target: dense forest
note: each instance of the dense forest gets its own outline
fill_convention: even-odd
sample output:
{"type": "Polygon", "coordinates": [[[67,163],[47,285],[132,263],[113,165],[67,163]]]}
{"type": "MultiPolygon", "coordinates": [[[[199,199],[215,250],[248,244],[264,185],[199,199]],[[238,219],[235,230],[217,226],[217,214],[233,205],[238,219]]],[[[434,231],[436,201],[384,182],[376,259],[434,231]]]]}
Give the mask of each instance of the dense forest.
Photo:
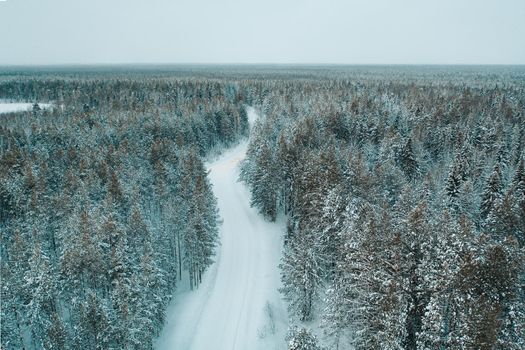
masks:
{"type": "Polygon", "coordinates": [[[286,225],[281,272],[281,292],[288,305],[291,327],[288,339],[289,349],[464,349],[525,349],[525,70],[521,67],[281,67],[96,68],[5,69],[0,75],[0,101],[51,102],[54,107],[0,115],[1,347],[7,349],[35,348],[40,349],[151,349],[165,319],[165,310],[180,279],[188,279],[191,286],[198,287],[203,272],[211,265],[218,243],[219,213],[203,160],[249,135],[246,106],[256,107],[261,116],[251,131],[250,143],[240,176],[252,194],[252,203],[270,222],[284,216],[286,225]]]}
{"type": "Polygon", "coordinates": [[[11,100],[53,101],[55,108],[2,115],[0,134],[0,211],[2,238],[1,336],[3,349],[41,348],[50,349],[149,349],[163,324],[166,306],[180,278],[189,278],[192,286],[198,285],[203,271],[211,264],[217,240],[219,216],[202,158],[209,152],[229,145],[247,133],[246,112],[234,85],[206,80],[163,81],[159,79],[63,79],[52,77],[37,79],[7,79],[0,84],[0,97],[11,100]]]}
{"type": "MultiPolygon", "coordinates": [[[[320,326],[329,348],[384,349],[523,349],[525,345],[525,170],[524,166],[525,132],[525,80],[518,70],[512,80],[497,74],[416,74],[404,73],[355,79],[314,80],[270,83],[257,105],[265,116],[254,129],[241,177],[252,190],[252,204],[271,221],[282,213],[288,217],[284,256],[281,262],[282,293],[287,302],[294,323],[320,326]]],[[[317,349],[315,337],[305,329],[295,331],[290,341],[290,349],[317,349]]]]}

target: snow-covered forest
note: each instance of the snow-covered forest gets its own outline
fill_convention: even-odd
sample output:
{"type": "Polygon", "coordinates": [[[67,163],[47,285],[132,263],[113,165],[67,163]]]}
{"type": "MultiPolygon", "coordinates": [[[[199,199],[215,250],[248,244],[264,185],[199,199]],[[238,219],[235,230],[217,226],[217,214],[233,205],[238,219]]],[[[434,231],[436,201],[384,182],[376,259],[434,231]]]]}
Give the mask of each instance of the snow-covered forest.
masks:
{"type": "Polygon", "coordinates": [[[163,324],[166,307],[179,280],[185,277],[194,288],[200,283],[202,274],[212,261],[217,242],[218,210],[202,159],[210,151],[230,145],[247,133],[247,115],[234,85],[208,80],[166,80],[159,78],[92,78],[85,74],[80,78],[56,77],[23,78],[16,75],[0,83],[0,97],[11,100],[52,101],[59,108],[1,115],[0,211],[2,236],[2,315],[2,349],[34,348],[39,349],[149,349],[163,324]]]}
{"type": "MultiPolygon", "coordinates": [[[[283,213],[288,217],[284,256],[281,262],[282,294],[287,301],[292,321],[322,332],[328,346],[337,349],[479,349],[525,349],[525,167],[525,82],[523,69],[505,70],[408,69],[362,72],[360,77],[348,76],[341,79],[314,80],[262,83],[257,107],[266,115],[255,128],[242,170],[242,177],[252,191],[252,203],[270,220],[283,213]]],[[[307,346],[295,345],[291,349],[315,349],[316,345],[307,330],[296,333],[307,346]]]]}
{"type": "MultiPolygon", "coordinates": [[[[239,179],[251,192],[250,203],[266,221],[283,221],[282,259],[268,262],[278,268],[281,281],[273,286],[287,305],[287,335],[279,340],[289,349],[525,349],[525,71],[523,67],[440,67],[334,66],[298,67],[203,67],[6,69],[0,73],[0,102],[45,103],[47,107],[0,114],[1,349],[152,349],[166,322],[166,313],[181,284],[197,290],[220,249],[221,215],[206,161],[249,139],[245,159],[240,162],[239,179]],[[247,118],[249,106],[260,115],[251,129],[247,118]]],[[[220,252],[236,255],[235,249],[220,252]]]]}

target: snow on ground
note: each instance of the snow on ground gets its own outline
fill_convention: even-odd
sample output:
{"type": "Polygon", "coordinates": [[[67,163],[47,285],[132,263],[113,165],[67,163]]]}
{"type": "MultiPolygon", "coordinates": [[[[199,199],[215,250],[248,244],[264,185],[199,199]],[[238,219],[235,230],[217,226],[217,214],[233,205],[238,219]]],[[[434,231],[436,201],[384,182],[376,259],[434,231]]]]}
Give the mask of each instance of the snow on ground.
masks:
{"type": "MultiPolygon", "coordinates": [[[[262,349],[269,350],[286,348],[284,337],[287,330],[287,319],[286,306],[278,291],[280,281],[278,265],[280,261],[284,228],[284,219],[273,224],[265,221],[256,209],[250,207],[250,194],[244,184],[238,181],[239,172],[238,165],[245,155],[248,142],[244,141],[208,165],[211,180],[223,223],[220,229],[220,243],[214,263],[204,275],[203,281],[197,290],[190,291],[188,287],[179,285],[173,301],[168,309],[165,327],[157,341],[155,347],[160,350],[239,349],[262,349]]],[[[250,124],[257,118],[256,112],[249,107],[248,112],[250,124]]]]}
{"type": "MultiPolygon", "coordinates": [[[[0,114],[5,113],[15,112],[26,111],[31,110],[33,107],[33,103],[5,102],[1,102],[0,100],[0,114]]],[[[39,103],[39,107],[42,109],[50,108],[52,105],[48,103],[39,103]]]]}

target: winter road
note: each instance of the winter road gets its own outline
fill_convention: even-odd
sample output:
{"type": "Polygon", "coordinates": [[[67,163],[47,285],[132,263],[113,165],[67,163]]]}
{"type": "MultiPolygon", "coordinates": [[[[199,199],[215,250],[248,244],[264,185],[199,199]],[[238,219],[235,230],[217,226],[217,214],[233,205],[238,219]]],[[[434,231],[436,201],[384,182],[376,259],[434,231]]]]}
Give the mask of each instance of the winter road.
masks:
{"type": "MultiPolygon", "coordinates": [[[[215,161],[208,163],[209,175],[218,204],[223,223],[220,229],[220,241],[215,262],[205,274],[202,283],[195,292],[181,286],[169,308],[165,328],[156,343],[156,349],[190,350],[253,349],[285,349],[284,336],[286,329],[286,317],[285,306],[278,293],[279,281],[278,265],[280,258],[283,223],[268,223],[258,214],[256,209],[250,207],[250,195],[243,183],[238,182],[239,163],[244,157],[249,142],[243,140],[239,145],[226,151],[215,161]]],[[[248,114],[251,125],[257,116],[254,110],[249,107],[248,114]]]]}

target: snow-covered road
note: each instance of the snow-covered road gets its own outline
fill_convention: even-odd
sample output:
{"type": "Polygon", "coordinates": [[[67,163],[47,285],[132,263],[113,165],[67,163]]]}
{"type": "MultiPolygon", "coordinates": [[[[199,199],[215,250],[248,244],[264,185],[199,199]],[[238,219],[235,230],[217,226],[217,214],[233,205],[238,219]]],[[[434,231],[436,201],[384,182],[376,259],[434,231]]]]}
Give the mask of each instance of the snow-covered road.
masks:
{"type": "MultiPolygon", "coordinates": [[[[287,317],[284,304],[277,290],[279,286],[279,276],[278,265],[281,255],[283,222],[271,223],[264,220],[250,204],[250,195],[246,187],[238,181],[239,163],[244,157],[247,147],[247,141],[243,141],[235,147],[227,151],[218,159],[208,165],[210,179],[219,205],[220,215],[224,221],[220,231],[221,244],[218,249],[216,261],[206,273],[199,289],[192,292],[181,286],[169,308],[165,327],[156,344],[158,350],[217,349],[285,349],[284,334],[286,330],[287,317]]],[[[257,116],[254,110],[249,107],[248,114],[251,125],[257,116]]]]}

